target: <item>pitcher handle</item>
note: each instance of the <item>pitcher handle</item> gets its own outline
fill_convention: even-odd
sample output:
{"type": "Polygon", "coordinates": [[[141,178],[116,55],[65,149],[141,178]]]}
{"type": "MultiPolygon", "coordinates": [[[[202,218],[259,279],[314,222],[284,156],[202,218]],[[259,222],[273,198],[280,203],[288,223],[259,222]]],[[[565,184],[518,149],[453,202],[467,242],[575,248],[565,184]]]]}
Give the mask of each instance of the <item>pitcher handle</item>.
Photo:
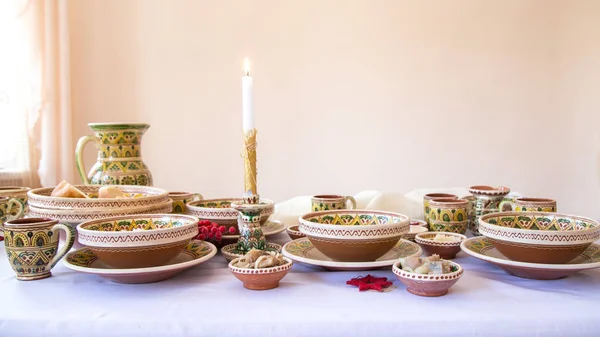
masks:
{"type": "Polygon", "coordinates": [[[66,237],[65,244],[60,248],[58,252],[50,262],[48,269],[52,269],[56,264],[72,247],[74,243],[75,237],[75,231],[72,227],[62,224],[55,224],[51,229],[52,233],[58,237],[59,233],[57,231],[62,230],[66,233],[66,237]]]}
{"type": "Polygon", "coordinates": [[[357,205],[355,198],[354,198],[351,196],[347,196],[346,195],[345,200],[346,205],[348,201],[350,201],[352,206],[350,209],[356,209],[357,205]]]}
{"type": "Polygon", "coordinates": [[[97,137],[90,135],[84,136],[79,139],[77,143],[75,152],[77,169],[84,184],[89,186],[90,182],[87,176],[87,171],[84,166],[83,157],[83,151],[88,142],[92,141],[97,142],[97,137]]]}
{"type": "Polygon", "coordinates": [[[24,207],[22,203],[17,199],[16,198],[12,198],[8,200],[7,207],[6,206],[7,214],[7,221],[9,221],[21,218],[24,214],[24,207]],[[15,216],[10,215],[9,213],[12,208],[18,205],[19,209],[19,210],[15,216]],[[9,214],[12,218],[10,219],[8,218],[9,214]]]}
{"type": "Polygon", "coordinates": [[[192,201],[195,201],[204,200],[204,198],[202,194],[200,193],[194,193],[194,198],[193,196],[192,201]]]}

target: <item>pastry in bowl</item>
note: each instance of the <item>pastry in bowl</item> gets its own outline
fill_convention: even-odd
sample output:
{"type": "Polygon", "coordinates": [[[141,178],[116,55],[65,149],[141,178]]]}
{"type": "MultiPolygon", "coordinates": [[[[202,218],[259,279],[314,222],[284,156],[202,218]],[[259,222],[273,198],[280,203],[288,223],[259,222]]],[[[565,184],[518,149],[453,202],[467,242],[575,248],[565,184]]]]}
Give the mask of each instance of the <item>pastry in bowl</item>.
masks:
{"type": "Polygon", "coordinates": [[[533,212],[503,212],[484,215],[479,218],[479,232],[488,238],[497,250],[509,259],[514,261],[547,264],[565,264],[578,256],[595,241],[600,239],[600,226],[597,221],[584,217],[555,213],[533,212]]]}
{"type": "Polygon", "coordinates": [[[374,261],[392,249],[405,233],[409,232],[409,218],[403,214],[371,210],[332,210],[309,213],[299,217],[300,224],[299,228],[300,232],[307,236],[314,247],[332,260],[342,262],[363,262],[374,261]]]}
{"type": "Polygon", "coordinates": [[[193,216],[170,214],[146,214],[142,215],[132,215],[107,218],[83,222],[77,226],[79,235],[78,239],[81,244],[88,247],[104,263],[114,268],[140,268],[161,266],[179,254],[198,233],[198,218],[193,216]]]}

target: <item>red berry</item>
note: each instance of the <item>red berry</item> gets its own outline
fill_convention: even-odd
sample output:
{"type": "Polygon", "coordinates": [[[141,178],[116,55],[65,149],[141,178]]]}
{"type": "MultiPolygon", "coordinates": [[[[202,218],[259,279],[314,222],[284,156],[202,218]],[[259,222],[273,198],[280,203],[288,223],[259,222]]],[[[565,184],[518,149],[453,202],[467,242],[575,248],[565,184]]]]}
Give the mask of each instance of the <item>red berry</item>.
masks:
{"type": "Polygon", "coordinates": [[[218,229],[219,232],[221,233],[225,233],[226,229],[225,226],[220,226],[218,229]]]}
{"type": "Polygon", "coordinates": [[[212,222],[212,227],[217,228],[219,226],[218,223],[214,222],[212,222]]]}
{"type": "Polygon", "coordinates": [[[230,227],[228,230],[228,231],[230,234],[234,234],[236,231],[235,227],[230,227]]]}
{"type": "Polygon", "coordinates": [[[210,223],[210,220],[201,220],[202,225],[207,226],[205,225],[210,225],[211,221],[210,223]]]}
{"type": "Polygon", "coordinates": [[[200,230],[202,234],[206,234],[208,231],[209,230],[205,227],[202,227],[200,230]]]}
{"type": "Polygon", "coordinates": [[[211,233],[213,234],[219,231],[218,230],[216,227],[212,227],[210,230],[211,233]]]}
{"type": "Polygon", "coordinates": [[[204,234],[200,234],[199,236],[198,234],[198,238],[201,240],[205,240],[206,238],[204,234]]]}
{"type": "Polygon", "coordinates": [[[216,234],[215,232],[215,237],[217,240],[221,240],[222,238],[222,234],[221,232],[217,232],[216,234]]]}

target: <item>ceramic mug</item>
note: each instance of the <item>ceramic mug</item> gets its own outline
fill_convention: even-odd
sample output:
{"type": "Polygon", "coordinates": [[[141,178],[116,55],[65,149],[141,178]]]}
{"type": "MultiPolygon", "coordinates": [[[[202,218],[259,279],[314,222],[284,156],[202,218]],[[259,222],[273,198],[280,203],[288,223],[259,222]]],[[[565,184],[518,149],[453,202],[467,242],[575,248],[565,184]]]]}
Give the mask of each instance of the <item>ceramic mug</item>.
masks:
{"type": "Polygon", "coordinates": [[[356,200],[352,196],[330,195],[316,195],[311,198],[312,204],[312,211],[316,212],[317,211],[331,210],[348,209],[347,202],[350,201],[352,206],[349,209],[356,209],[356,200]]]}
{"type": "MultiPolygon", "coordinates": [[[[6,187],[0,187],[0,197],[3,196],[18,199],[23,207],[23,212],[25,215],[28,211],[28,202],[27,204],[28,198],[27,193],[32,189],[28,187],[12,186],[8,186],[6,187]]],[[[10,211],[10,213],[14,215],[19,213],[20,208],[18,205],[14,205],[10,211]]]]}
{"type": "Polygon", "coordinates": [[[5,221],[14,220],[20,218],[24,215],[24,207],[22,203],[17,199],[4,196],[0,196],[0,231],[3,230],[3,225],[5,221]],[[14,209],[16,209],[16,213],[13,215],[14,209]]]}
{"type": "Polygon", "coordinates": [[[455,221],[461,222],[464,221],[468,221],[468,213],[469,201],[462,199],[449,200],[447,199],[431,199],[429,206],[430,210],[429,215],[429,220],[436,220],[448,222],[455,221]]]}
{"type": "Polygon", "coordinates": [[[503,211],[505,206],[512,211],[519,212],[557,212],[557,203],[555,200],[546,198],[518,198],[513,201],[508,200],[500,203],[499,209],[503,211]]]}
{"type": "Polygon", "coordinates": [[[46,218],[24,218],[5,222],[4,226],[5,248],[10,265],[15,272],[18,280],[33,280],[42,279],[51,276],[51,270],[56,264],[73,246],[75,237],[75,230],[69,226],[63,224],[59,224],[58,221],[46,218]],[[59,230],[65,231],[66,235],[65,243],[59,251],[58,249],[59,237],[59,230]]]}
{"type": "Polygon", "coordinates": [[[187,192],[169,192],[169,198],[173,200],[172,209],[171,213],[182,214],[186,214],[186,207],[187,203],[194,201],[203,200],[203,196],[199,193],[187,192]]]}
{"type": "Polygon", "coordinates": [[[453,194],[441,193],[431,193],[429,194],[424,195],[423,199],[424,213],[424,220],[429,224],[430,201],[434,199],[438,199],[455,200],[459,197],[453,194]]]}

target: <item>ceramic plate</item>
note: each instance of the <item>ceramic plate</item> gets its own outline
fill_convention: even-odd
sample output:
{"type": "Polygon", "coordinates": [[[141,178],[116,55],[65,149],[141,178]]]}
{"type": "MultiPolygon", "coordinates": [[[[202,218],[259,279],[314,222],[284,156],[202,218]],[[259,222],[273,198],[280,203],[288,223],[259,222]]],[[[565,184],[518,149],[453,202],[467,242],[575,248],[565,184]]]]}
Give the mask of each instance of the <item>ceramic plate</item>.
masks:
{"type": "MultiPolygon", "coordinates": [[[[286,230],[287,226],[283,223],[279,221],[272,221],[268,220],[265,224],[261,226],[263,231],[264,236],[270,236],[278,234],[286,230]]],[[[237,240],[239,237],[239,235],[222,235],[223,239],[229,239],[229,240],[233,239],[237,240]]]]}
{"type": "Polygon", "coordinates": [[[90,249],[86,248],[79,249],[67,254],[63,262],[66,267],[80,272],[98,275],[118,283],[128,283],[133,284],[148,283],[160,281],[170,278],[179,273],[185,270],[208,260],[216,254],[217,249],[213,244],[203,241],[193,239],[179,256],[178,256],[163,266],[146,268],[116,269],[109,267],[97,258],[90,249]]]}
{"type": "Polygon", "coordinates": [[[285,244],[282,250],[283,255],[295,261],[315,266],[320,266],[330,270],[344,270],[348,271],[376,269],[377,268],[391,266],[400,258],[411,256],[420,256],[422,252],[420,246],[415,243],[402,239],[387,253],[376,261],[370,262],[340,262],[334,261],[324,255],[312,245],[308,238],[301,238],[289,242],[285,244]]]}
{"type": "Polygon", "coordinates": [[[581,271],[600,267],[600,245],[596,244],[592,244],[578,257],[566,264],[542,264],[512,261],[508,259],[495,249],[495,248],[487,238],[483,237],[474,237],[461,242],[461,248],[465,253],[474,257],[494,264],[506,271],[508,274],[523,278],[543,280],[551,280],[563,278],[581,271]]]}

